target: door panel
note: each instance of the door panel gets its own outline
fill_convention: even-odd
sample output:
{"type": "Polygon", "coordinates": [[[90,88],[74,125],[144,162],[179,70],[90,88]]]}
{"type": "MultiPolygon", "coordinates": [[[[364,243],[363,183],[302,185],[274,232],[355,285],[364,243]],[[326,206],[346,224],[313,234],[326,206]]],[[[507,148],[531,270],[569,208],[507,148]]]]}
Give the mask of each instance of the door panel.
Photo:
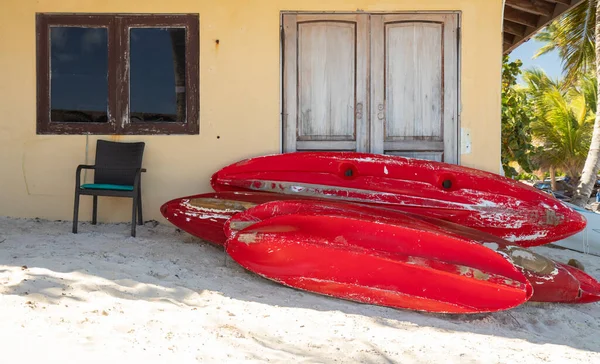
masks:
{"type": "Polygon", "coordinates": [[[356,24],[351,22],[339,22],[325,21],[298,24],[298,45],[299,111],[298,140],[306,141],[315,140],[355,140],[354,100],[355,96],[354,84],[356,64],[355,65],[356,46],[355,38],[356,24]]]}
{"type": "Polygon", "coordinates": [[[458,163],[457,136],[457,94],[458,90],[457,69],[458,65],[456,28],[458,17],[454,14],[387,14],[371,16],[371,151],[375,153],[398,154],[436,160],[440,158],[445,162],[458,163]]]}
{"type": "Polygon", "coordinates": [[[386,24],[385,31],[386,40],[385,45],[385,71],[386,111],[384,140],[388,142],[393,141],[414,140],[441,141],[442,135],[441,125],[442,90],[443,86],[442,77],[442,25],[438,23],[416,22],[399,22],[386,24]]]}
{"type": "Polygon", "coordinates": [[[364,14],[350,15],[324,15],[320,16],[285,14],[284,19],[285,45],[284,66],[284,151],[307,150],[346,150],[367,151],[368,125],[363,109],[365,104],[367,91],[367,24],[368,16],[364,14]]]}

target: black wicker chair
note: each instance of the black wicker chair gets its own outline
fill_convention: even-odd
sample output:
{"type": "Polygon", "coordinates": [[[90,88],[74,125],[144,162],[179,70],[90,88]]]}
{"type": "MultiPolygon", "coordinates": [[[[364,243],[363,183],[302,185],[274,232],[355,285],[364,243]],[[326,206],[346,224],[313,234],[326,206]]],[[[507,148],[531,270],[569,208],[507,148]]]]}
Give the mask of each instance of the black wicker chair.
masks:
{"type": "Polygon", "coordinates": [[[95,165],[79,165],[76,170],[76,180],[74,206],[73,233],[77,233],[80,195],[93,195],[92,225],[97,223],[97,202],[98,196],[108,196],[133,198],[131,229],[131,236],[136,237],[136,215],[139,225],[143,225],[141,190],[141,173],[147,169],[141,168],[145,143],[143,142],[130,143],[112,142],[98,139],[96,147],[95,165]],[[81,169],[94,169],[94,183],[81,185],[81,169]]]}

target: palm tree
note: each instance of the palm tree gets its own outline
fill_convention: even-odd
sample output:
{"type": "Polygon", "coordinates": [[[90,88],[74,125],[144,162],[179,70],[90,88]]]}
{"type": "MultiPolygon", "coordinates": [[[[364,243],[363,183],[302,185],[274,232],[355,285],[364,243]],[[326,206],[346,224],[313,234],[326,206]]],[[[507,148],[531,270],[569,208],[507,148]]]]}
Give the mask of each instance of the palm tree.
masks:
{"type": "MultiPolygon", "coordinates": [[[[552,50],[558,50],[560,56],[563,60],[563,67],[566,73],[566,79],[565,86],[573,85],[581,75],[593,70],[596,74],[596,82],[600,81],[600,62],[595,62],[596,59],[600,59],[600,22],[595,21],[600,18],[600,2],[596,0],[587,0],[561,17],[536,36],[536,39],[547,43],[538,54],[542,54],[552,50]]],[[[596,91],[596,114],[591,143],[576,192],[572,202],[577,205],[584,206],[590,195],[597,179],[597,175],[600,168],[600,108],[598,104],[600,100],[596,91]]]]}
{"type": "Polygon", "coordinates": [[[531,124],[531,129],[535,142],[542,146],[542,153],[535,156],[539,165],[549,167],[554,190],[554,177],[556,170],[561,170],[567,173],[572,178],[577,179],[584,165],[591,139],[591,134],[594,122],[595,102],[595,96],[594,79],[589,77],[582,78],[578,84],[567,90],[563,87],[563,83],[549,79],[542,70],[537,69],[527,71],[522,75],[527,85],[526,91],[531,100],[535,120],[531,124]],[[590,95],[592,100],[591,106],[589,103],[590,95]]]}
{"type": "Polygon", "coordinates": [[[594,69],[595,55],[595,32],[596,12],[597,0],[587,0],[565,14],[560,18],[550,24],[542,31],[535,36],[535,40],[545,43],[543,47],[539,49],[534,58],[554,50],[558,51],[559,56],[563,61],[563,68],[566,72],[565,79],[565,85],[569,86],[575,82],[581,73],[587,73],[594,69]]]}

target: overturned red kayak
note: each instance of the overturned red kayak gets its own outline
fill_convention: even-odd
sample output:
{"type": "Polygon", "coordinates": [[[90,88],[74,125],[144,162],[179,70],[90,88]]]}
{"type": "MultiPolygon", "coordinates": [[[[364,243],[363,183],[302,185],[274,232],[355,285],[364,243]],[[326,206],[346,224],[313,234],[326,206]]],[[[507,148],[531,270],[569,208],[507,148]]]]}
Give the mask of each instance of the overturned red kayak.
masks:
{"type": "Polygon", "coordinates": [[[385,226],[373,221],[340,217],[327,217],[291,214],[274,217],[247,227],[226,241],[225,247],[228,254],[243,267],[264,277],[291,287],[349,300],[398,308],[443,313],[472,313],[491,312],[513,308],[527,301],[533,292],[531,286],[523,274],[504,257],[485,247],[455,238],[425,231],[418,232],[399,226],[385,226]],[[395,252],[389,252],[378,249],[383,241],[395,246],[395,252]]]}
{"type": "MultiPolygon", "coordinates": [[[[236,214],[225,223],[224,230],[227,237],[233,237],[242,229],[273,217],[291,214],[310,215],[320,217],[320,222],[311,227],[315,229],[332,228],[328,225],[340,220],[331,220],[330,217],[340,217],[369,220],[381,224],[382,229],[395,225],[401,226],[408,230],[413,230],[416,237],[422,230],[442,236],[448,236],[482,245],[506,257],[523,273],[533,287],[533,294],[530,301],[541,302],[585,303],[600,300],[600,283],[592,277],[577,269],[554,261],[526,249],[511,245],[506,241],[489,234],[440,220],[373,206],[350,203],[343,203],[331,201],[296,201],[274,201],[261,204],[236,214]]],[[[392,253],[398,252],[394,241],[381,241],[377,244],[373,244],[370,248],[392,253]]],[[[479,268],[486,266],[473,265],[479,268]]]]}
{"type": "Polygon", "coordinates": [[[252,158],[225,167],[212,175],[211,184],[215,191],[258,191],[288,195],[376,204],[403,211],[445,220],[486,232],[524,247],[544,244],[562,239],[583,230],[586,224],[584,217],[551,196],[519,182],[491,173],[456,165],[394,156],[348,152],[297,152],[252,158]]]}

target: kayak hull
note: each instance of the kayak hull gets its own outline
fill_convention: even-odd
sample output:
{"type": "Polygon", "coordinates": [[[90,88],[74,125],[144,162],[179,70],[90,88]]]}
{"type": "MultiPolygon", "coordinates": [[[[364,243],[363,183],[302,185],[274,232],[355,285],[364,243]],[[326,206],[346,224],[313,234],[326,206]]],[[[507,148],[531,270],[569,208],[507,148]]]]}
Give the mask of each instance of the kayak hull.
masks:
{"type": "MultiPolygon", "coordinates": [[[[507,258],[522,272],[533,287],[533,295],[529,301],[540,302],[584,303],[600,300],[600,283],[590,276],[572,267],[554,261],[524,248],[518,247],[494,236],[448,222],[366,205],[325,201],[309,201],[295,200],[293,201],[273,201],[259,205],[234,215],[224,226],[225,233],[228,237],[232,237],[244,228],[276,216],[291,214],[300,214],[320,216],[321,218],[308,228],[323,230],[328,230],[333,217],[341,217],[370,220],[387,225],[399,225],[417,232],[423,231],[464,240],[486,247],[507,258]],[[582,299],[582,294],[587,297],[582,299]]],[[[387,252],[395,253],[400,252],[394,240],[381,239],[371,248],[387,252]]],[[[473,266],[484,270],[487,264],[481,257],[467,263],[473,266]]],[[[413,251],[405,254],[421,254],[413,251]]],[[[464,245],[462,249],[470,249],[464,245]]],[[[426,248],[419,244],[420,249],[426,248]]]]}
{"type": "Polygon", "coordinates": [[[491,173],[456,165],[394,156],[347,152],[295,152],[247,159],[222,168],[212,176],[211,184],[215,191],[256,191],[287,195],[376,204],[399,210],[442,219],[489,233],[524,247],[539,245],[566,238],[584,229],[586,224],[585,218],[551,196],[524,184],[491,173]]]}
{"type": "Polygon", "coordinates": [[[243,229],[226,241],[225,248],[228,254],[243,267],[266,278],[288,286],[330,296],[359,302],[420,311],[443,313],[470,313],[493,312],[513,308],[527,301],[533,292],[531,286],[522,273],[503,257],[484,247],[456,239],[450,239],[423,231],[418,232],[398,226],[385,226],[371,221],[340,217],[328,218],[326,224],[330,228],[313,228],[319,221],[323,222],[322,217],[306,215],[283,215],[259,222],[243,229]],[[391,253],[377,249],[380,241],[394,239],[397,252],[391,253]],[[485,271],[475,267],[469,263],[487,261],[485,271]],[[462,249],[468,246],[472,249],[462,249]]]}

